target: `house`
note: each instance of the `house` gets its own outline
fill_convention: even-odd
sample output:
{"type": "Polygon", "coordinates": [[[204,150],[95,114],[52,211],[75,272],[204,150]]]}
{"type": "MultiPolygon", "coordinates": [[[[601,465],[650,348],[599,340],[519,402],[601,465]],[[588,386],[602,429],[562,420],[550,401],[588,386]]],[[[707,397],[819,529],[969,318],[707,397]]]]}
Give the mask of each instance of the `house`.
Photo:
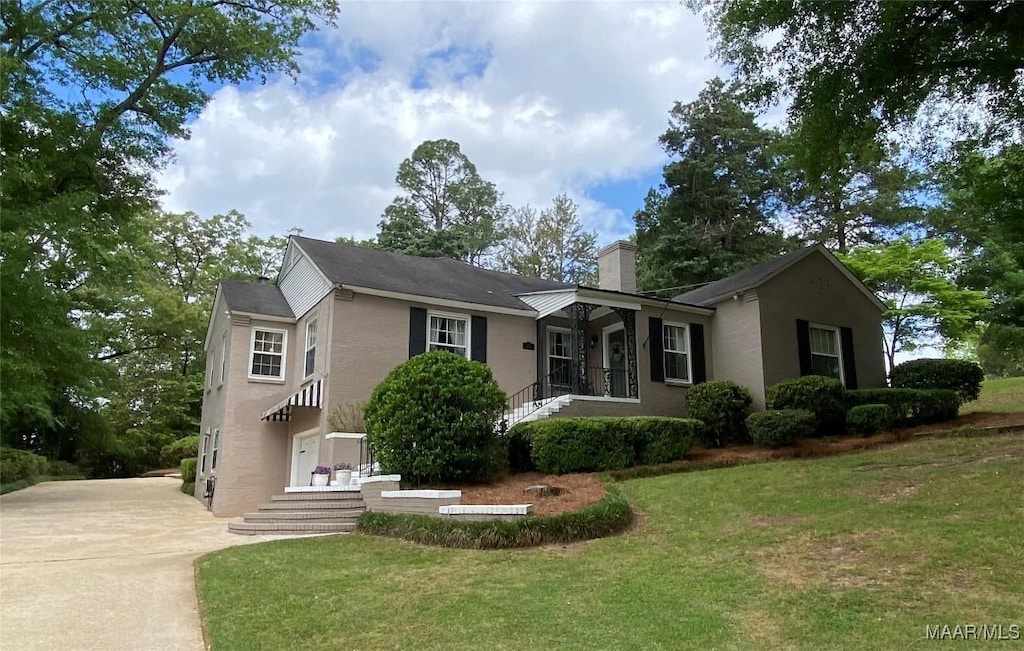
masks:
{"type": "Polygon", "coordinates": [[[295,236],[289,240],[277,284],[220,281],[205,342],[207,362],[196,495],[215,479],[211,508],[217,516],[239,515],[287,487],[308,486],[314,465],[363,461],[361,443],[349,434],[331,431],[327,418],[337,408],[368,400],[373,388],[398,364],[425,350],[446,350],[486,364],[509,397],[508,420],[572,416],[685,415],[687,387],[711,379],[731,379],[748,387],[762,406],[766,385],[803,374],[822,373],[839,377],[849,386],[884,386],[880,318],[884,306],[824,247],[810,247],[669,300],[636,293],[636,247],[619,241],[599,252],[599,287],[587,287],[492,271],[444,258],[421,258],[295,236]]]}

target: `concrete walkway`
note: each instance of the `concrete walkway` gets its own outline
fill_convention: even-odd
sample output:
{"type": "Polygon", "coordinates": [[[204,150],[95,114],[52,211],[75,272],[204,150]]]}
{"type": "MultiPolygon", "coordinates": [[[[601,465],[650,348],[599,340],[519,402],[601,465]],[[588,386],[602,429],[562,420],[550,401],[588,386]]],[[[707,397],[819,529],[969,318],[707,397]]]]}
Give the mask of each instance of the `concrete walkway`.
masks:
{"type": "Polygon", "coordinates": [[[200,502],[179,492],[180,479],[149,478],[137,479],[49,482],[0,497],[0,648],[15,650],[127,649],[138,650],[172,649],[185,651],[204,649],[194,586],[193,559],[212,550],[276,538],[239,536],[226,533],[227,519],[215,519],[200,502]]]}

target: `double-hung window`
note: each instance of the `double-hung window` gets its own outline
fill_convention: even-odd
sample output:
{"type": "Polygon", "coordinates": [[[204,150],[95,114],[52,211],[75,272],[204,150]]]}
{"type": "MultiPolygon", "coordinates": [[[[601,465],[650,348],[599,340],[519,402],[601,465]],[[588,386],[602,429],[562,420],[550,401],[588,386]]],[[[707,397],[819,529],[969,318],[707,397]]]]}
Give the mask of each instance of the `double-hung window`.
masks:
{"type": "Polygon", "coordinates": [[[258,328],[252,328],[252,344],[250,358],[250,377],[255,378],[284,379],[284,364],[286,337],[286,331],[258,328]]]}
{"type": "Polygon", "coordinates": [[[316,344],[317,328],[317,319],[312,319],[307,322],[306,329],[305,357],[304,368],[304,378],[312,375],[315,369],[316,344]]]}
{"type": "Polygon", "coordinates": [[[227,332],[222,336],[221,353],[221,362],[219,372],[219,383],[223,384],[226,378],[227,366],[227,332]]]}
{"type": "Polygon", "coordinates": [[[683,325],[665,323],[663,328],[664,377],[666,381],[691,382],[689,346],[687,327],[683,325]]]}
{"type": "Polygon", "coordinates": [[[211,458],[211,470],[216,470],[218,457],[220,430],[215,428],[213,438],[213,448],[211,458]]]}
{"type": "Polygon", "coordinates": [[[441,350],[450,352],[468,359],[469,345],[468,318],[447,315],[429,314],[429,320],[427,349],[431,351],[441,350]]]}
{"type": "Polygon", "coordinates": [[[549,328],[547,332],[548,338],[548,367],[549,379],[552,385],[561,386],[569,386],[571,377],[570,364],[572,356],[571,339],[570,331],[561,329],[549,328]]]}
{"type": "Polygon", "coordinates": [[[843,377],[841,357],[841,349],[838,329],[830,326],[816,325],[810,325],[809,332],[812,374],[835,378],[842,381],[843,377]]]}
{"type": "Polygon", "coordinates": [[[208,428],[206,432],[202,437],[202,444],[200,466],[200,472],[205,474],[207,470],[207,460],[211,434],[208,428]]]}

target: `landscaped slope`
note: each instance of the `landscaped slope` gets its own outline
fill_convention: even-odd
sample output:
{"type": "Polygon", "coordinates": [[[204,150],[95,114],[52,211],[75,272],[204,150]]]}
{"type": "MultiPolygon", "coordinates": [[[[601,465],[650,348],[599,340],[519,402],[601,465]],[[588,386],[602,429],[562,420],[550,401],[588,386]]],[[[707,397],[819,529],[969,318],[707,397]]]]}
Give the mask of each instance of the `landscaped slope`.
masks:
{"type": "Polygon", "coordinates": [[[1024,484],[1024,436],[1006,436],[918,441],[880,451],[814,461],[789,461],[624,482],[623,489],[645,515],[641,527],[624,535],[577,545],[508,552],[479,552],[436,549],[358,535],[275,542],[220,551],[199,561],[199,589],[213,649],[357,648],[432,649],[834,648],[867,649],[907,648],[925,636],[925,626],[965,624],[1019,624],[1024,605],[1024,540],[1021,488],[1024,484]]]}

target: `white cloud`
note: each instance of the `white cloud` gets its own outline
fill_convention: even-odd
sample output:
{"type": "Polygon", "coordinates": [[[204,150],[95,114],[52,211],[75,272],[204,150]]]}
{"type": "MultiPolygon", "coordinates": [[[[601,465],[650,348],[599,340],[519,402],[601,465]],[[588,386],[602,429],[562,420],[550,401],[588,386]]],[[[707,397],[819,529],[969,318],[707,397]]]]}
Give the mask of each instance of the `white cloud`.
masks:
{"type": "Polygon", "coordinates": [[[636,3],[402,3],[344,4],[338,30],[320,36],[303,58],[304,73],[297,84],[285,79],[248,90],[222,88],[192,125],[192,139],[176,144],[177,161],[161,175],[168,209],[212,214],[235,208],[246,214],[260,234],[281,233],[295,226],[316,237],[373,236],[381,212],[397,192],[393,179],[398,165],[424,139],[449,138],[458,141],[484,177],[496,183],[511,204],[545,204],[560,191],[575,197],[587,222],[606,240],[629,233],[628,215],[587,195],[598,183],[635,178],[658,171],[663,159],[656,139],[665,128],[667,112],[675,100],[689,101],[719,69],[706,58],[707,45],[701,20],[673,1],[636,3]],[[350,67],[364,60],[372,60],[372,72],[350,67]]]}

